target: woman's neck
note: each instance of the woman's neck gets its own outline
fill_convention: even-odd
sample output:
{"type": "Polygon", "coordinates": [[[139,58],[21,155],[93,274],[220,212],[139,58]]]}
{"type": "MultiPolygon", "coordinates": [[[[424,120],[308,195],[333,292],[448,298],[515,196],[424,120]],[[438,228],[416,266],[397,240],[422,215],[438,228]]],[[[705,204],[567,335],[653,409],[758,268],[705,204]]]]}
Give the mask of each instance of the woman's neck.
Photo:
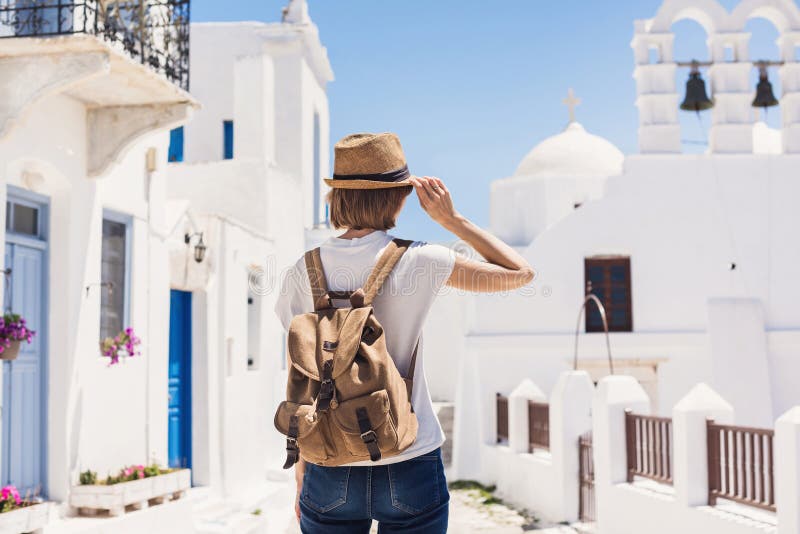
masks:
{"type": "Polygon", "coordinates": [[[350,239],[361,238],[366,236],[376,231],[376,229],[348,229],[344,234],[337,236],[341,239],[350,239]]]}

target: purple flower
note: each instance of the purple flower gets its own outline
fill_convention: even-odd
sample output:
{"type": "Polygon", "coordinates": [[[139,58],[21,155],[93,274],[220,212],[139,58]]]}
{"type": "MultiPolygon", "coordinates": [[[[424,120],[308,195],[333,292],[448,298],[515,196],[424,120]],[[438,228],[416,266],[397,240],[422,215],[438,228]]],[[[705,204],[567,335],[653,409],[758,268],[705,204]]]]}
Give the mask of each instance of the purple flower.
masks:
{"type": "Polygon", "coordinates": [[[27,327],[26,320],[18,315],[11,313],[6,313],[0,320],[0,344],[7,348],[11,343],[24,340],[30,343],[36,332],[27,327]]]}
{"type": "Polygon", "coordinates": [[[136,351],[136,346],[141,343],[140,338],[136,337],[132,327],[127,327],[113,338],[106,338],[101,344],[101,351],[103,356],[111,358],[109,365],[119,364],[120,356],[132,357],[140,353],[136,351]]]}

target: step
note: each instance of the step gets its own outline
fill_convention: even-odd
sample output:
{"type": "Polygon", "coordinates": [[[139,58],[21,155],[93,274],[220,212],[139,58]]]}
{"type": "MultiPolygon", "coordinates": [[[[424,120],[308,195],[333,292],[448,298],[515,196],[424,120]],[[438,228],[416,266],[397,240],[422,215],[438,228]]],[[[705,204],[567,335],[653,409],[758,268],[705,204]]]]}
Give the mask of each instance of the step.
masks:
{"type": "Polygon", "coordinates": [[[454,403],[448,402],[433,402],[434,409],[446,438],[446,440],[442,448],[442,457],[444,466],[449,467],[452,461],[454,414],[454,403]]]}
{"type": "Polygon", "coordinates": [[[292,513],[294,494],[294,483],[291,477],[282,473],[274,476],[275,480],[267,480],[261,485],[233,498],[221,498],[209,494],[193,496],[195,504],[194,513],[196,534],[283,534],[290,525],[289,519],[293,519],[292,513]]]}

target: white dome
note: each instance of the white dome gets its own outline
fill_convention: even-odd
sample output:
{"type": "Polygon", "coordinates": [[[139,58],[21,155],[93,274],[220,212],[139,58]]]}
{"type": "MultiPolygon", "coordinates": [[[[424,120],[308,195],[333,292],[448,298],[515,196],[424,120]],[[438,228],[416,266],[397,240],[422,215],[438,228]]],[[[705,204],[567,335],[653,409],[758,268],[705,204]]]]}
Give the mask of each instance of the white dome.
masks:
{"type": "Polygon", "coordinates": [[[523,177],[536,176],[595,176],[602,177],[618,175],[622,172],[624,157],[623,153],[606,139],[589,133],[578,122],[571,122],[563,132],[545,140],[532,149],[522,161],[515,172],[515,176],[523,177]]]}

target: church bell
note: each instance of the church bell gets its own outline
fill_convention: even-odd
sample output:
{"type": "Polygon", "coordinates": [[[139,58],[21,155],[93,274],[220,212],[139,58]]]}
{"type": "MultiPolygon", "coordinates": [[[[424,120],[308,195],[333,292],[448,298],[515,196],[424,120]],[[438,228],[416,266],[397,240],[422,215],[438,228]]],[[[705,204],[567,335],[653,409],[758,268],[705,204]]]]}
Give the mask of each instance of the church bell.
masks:
{"type": "Polygon", "coordinates": [[[705,83],[701,76],[699,69],[699,65],[695,62],[693,62],[688,80],[686,86],[686,93],[685,98],[680,106],[681,110],[699,112],[712,108],[714,105],[713,101],[707,96],[705,83]]]}
{"type": "Polygon", "coordinates": [[[780,103],[774,95],[772,85],[769,81],[766,65],[759,65],[759,81],[757,85],[756,95],[752,103],[752,107],[759,107],[764,108],[776,106],[780,103]]]}

